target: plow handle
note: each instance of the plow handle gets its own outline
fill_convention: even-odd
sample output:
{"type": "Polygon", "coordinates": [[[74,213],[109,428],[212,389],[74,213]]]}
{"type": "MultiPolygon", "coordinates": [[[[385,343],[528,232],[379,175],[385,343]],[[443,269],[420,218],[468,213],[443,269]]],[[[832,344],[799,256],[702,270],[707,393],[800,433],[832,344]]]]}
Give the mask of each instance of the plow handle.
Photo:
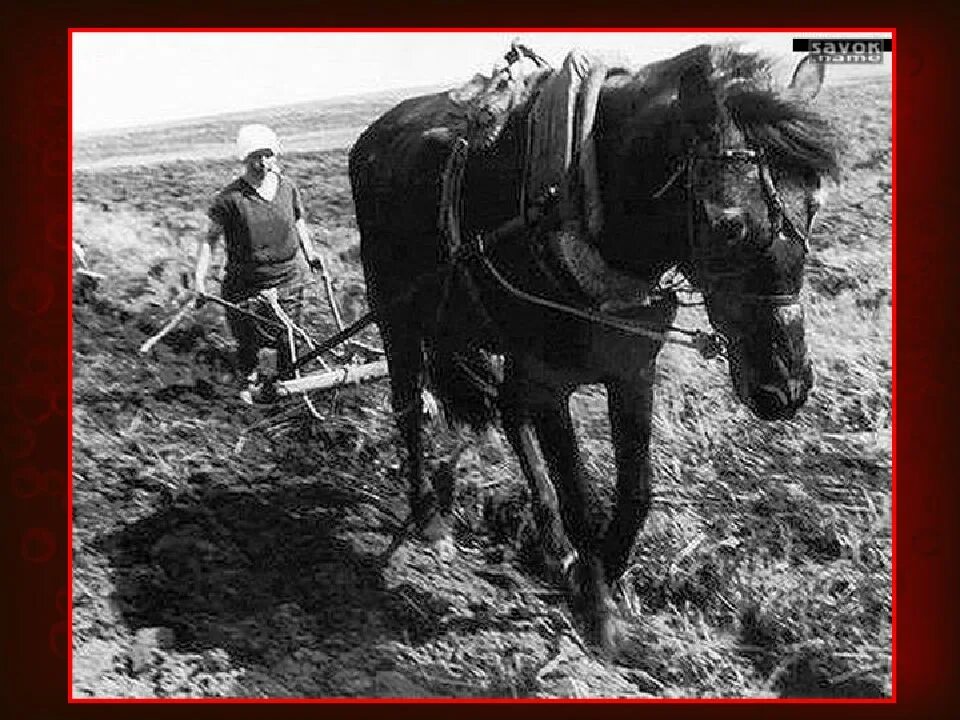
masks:
{"type": "Polygon", "coordinates": [[[164,337],[172,331],[193,307],[197,296],[196,292],[191,295],[172,319],[157,333],[148,339],[140,346],[139,350],[140,354],[146,354],[164,337]]]}

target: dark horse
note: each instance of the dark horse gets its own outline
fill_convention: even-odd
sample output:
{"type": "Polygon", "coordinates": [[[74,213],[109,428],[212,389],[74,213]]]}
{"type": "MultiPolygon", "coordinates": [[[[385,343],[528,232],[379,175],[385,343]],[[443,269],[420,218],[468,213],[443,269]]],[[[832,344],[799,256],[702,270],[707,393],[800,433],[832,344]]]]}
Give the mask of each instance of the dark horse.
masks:
{"type": "MultiPolygon", "coordinates": [[[[458,138],[470,135],[468,115],[446,93],[409,99],[373,122],[350,151],[349,166],[369,302],[376,312],[389,363],[394,410],[406,449],[412,511],[424,534],[433,538],[444,528],[435,489],[422,470],[421,397],[424,379],[435,389],[449,414],[481,426],[498,415],[530,485],[546,565],[571,586],[596,637],[605,648],[615,645],[618,623],[610,586],[622,576],[651,503],[649,451],[654,365],[678,307],[673,295],[656,295],[632,316],[660,333],[633,334],[546,303],[531,302],[530,295],[582,309],[591,304],[573,274],[563,272],[543,238],[556,231],[533,223],[481,252],[489,262],[451,263],[448,239],[438,225],[444,173],[458,138]],[[617,472],[615,503],[608,521],[598,516],[593,488],[583,468],[569,408],[569,396],[579,386],[596,383],[606,386],[617,472]],[[502,368],[490,359],[505,357],[502,368]]],[[[602,75],[592,131],[597,186],[603,210],[602,227],[587,239],[609,270],[654,287],[667,269],[678,268],[703,295],[712,327],[723,336],[735,393],[760,419],[790,418],[805,401],[813,381],[799,296],[815,193],[822,177],[838,175],[837,145],[829,124],[807,105],[823,83],[823,67],[803,60],[786,89],[773,87],[769,63],[757,55],[722,46],[702,46],[631,73],[619,69],[602,75]],[[806,198],[807,224],[782,200],[790,189],[806,198]]],[[[462,229],[467,238],[495,232],[516,218],[525,169],[526,129],[533,102],[528,98],[509,109],[502,129],[486,144],[470,145],[462,177],[462,229]]]]}

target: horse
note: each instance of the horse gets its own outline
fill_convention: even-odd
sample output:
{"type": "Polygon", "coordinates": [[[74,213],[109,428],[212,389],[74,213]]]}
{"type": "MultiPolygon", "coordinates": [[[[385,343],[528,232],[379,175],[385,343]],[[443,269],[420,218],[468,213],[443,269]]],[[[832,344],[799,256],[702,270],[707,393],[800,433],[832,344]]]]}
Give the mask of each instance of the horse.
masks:
{"type": "Polygon", "coordinates": [[[450,418],[482,428],[499,419],[531,489],[533,510],[546,567],[574,598],[595,642],[606,651],[616,649],[623,627],[613,598],[651,504],[651,421],[656,358],[671,335],[678,305],[675,293],[655,290],[666,271],[677,269],[703,297],[709,322],[722,341],[735,394],[760,420],[791,418],[805,402],[813,383],[800,296],[809,235],[824,178],[838,179],[839,134],[811,104],[823,84],[823,66],[804,58],[785,88],[773,83],[770,59],[726,45],[703,45],[636,70],[604,69],[585,126],[602,220],[589,227],[574,198],[584,185],[576,158],[560,191],[561,219],[548,197],[528,199],[530,114],[551,70],[526,74],[524,92],[499,96],[501,120],[479,130],[453,92],[408,98],[370,124],[350,150],[348,164],[369,304],[375,313],[387,356],[394,413],[403,444],[412,515],[423,536],[434,541],[449,534],[449,519],[423,463],[421,395],[425,386],[433,389],[450,418]],[[615,496],[609,519],[599,512],[595,488],[582,463],[569,407],[570,394],[587,383],[606,386],[616,469],[615,496]],[[650,291],[618,315],[601,312],[584,278],[602,286],[625,277],[650,291]],[[451,209],[445,179],[459,156],[459,209],[452,229],[437,220],[451,209]],[[787,192],[803,193],[804,206],[787,205],[787,192]],[[570,245],[581,250],[565,260],[559,249],[570,245]],[[451,248],[451,234],[468,239],[451,248]]]}

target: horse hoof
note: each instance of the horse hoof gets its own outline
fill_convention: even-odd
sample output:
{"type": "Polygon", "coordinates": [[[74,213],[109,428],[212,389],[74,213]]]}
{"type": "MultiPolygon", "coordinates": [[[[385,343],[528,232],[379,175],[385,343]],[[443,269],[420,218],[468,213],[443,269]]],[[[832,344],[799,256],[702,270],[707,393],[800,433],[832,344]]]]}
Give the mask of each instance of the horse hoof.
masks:
{"type": "Polygon", "coordinates": [[[598,619],[597,628],[597,641],[601,651],[607,658],[612,658],[616,656],[621,646],[626,635],[626,628],[624,623],[616,614],[606,614],[598,619]]]}
{"type": "Polygon", "coordinates": [[[452,537],[448,534],[431,543],[438,557],[442,562],[447,563],[451,562],[457,555],[457,550],[452,537]]]}
{"type": "Polygon", "coordinates": [[[427,522],[420,527],[419,532],[421,538],[428,543],[442,562],[450,562],[457,554],[456,547],[454,543],[452,530],[447,516],[438,512],[434,512],[427,522]]]}
{"type": "Polygon", "coordinates": [[[435,545],[444,541],[451,541],[452,535],[452,530],[446,516],[439,512],[434,511],[419,524],[419,533],[423,540],[435,545]]]}

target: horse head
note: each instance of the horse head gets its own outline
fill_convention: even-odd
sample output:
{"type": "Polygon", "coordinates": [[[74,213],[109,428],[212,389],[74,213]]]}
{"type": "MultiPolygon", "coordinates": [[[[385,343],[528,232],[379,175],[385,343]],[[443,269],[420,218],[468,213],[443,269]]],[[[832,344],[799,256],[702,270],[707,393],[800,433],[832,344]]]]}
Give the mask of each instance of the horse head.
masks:
{"type": "Polygon", "coordinates": [[[712,49],[679,74],[677,103],[683,134],[689,254],[685,264],[692,281],[703,292],[710,321],[727,339],[730,375],[738,397],[762,419],[790,418],[804,404],[813,381],[812,363],[808,359],[800,294],[811,226],[821,201],[821,178],[838,175],[837,144],[828,124],[807,105],[823,85],[823,67],[806,58],[798,65],[789,88],[776,90],[770,80],[769,65],[756,55],[712,49]]]}

